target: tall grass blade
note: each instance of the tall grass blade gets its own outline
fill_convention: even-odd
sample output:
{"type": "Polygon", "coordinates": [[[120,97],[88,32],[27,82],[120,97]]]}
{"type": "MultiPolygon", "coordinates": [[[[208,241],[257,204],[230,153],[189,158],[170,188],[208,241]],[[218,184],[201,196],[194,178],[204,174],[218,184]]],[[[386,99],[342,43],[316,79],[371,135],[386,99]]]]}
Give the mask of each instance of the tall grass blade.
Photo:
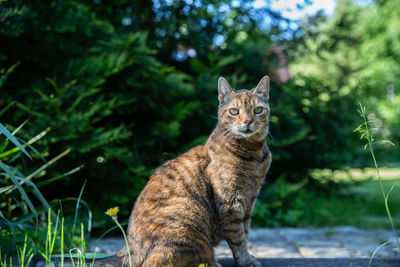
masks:
{"type": "Polygon", "coordinates": [[[84,237],[84,226],[82,222],[81,225],[81,252],[82,250],[81,258],[81,262],[82,266],[86,266],[85,252],[86,246],[85,240],[84,237]]]}
{"type": "Polygon", "coordinates": [[[51,255],[54,249],[55,242],[57,235],[58,226],[59,220],[59,213],[58,211],[56,222],[54,229],[53,237],[51,241],[50,253],[51,255]]]}
{"type": "Polygon", "coordinates": [[[1,246],[0,248],[0,265],[1,267],[5,266],[5,261],[3,265],[2,257],[1,246]]]}
{"type": "Polygon", "coordinates": [[[3,152],[8,145],[9,143],[9,139],[6,139],[0,146],[0,154],[3,152]]]}
{"type": "Polygon", "coordinates": [[[52,178],[47,179],[44,181],[36,183],[38,187],[41,187],[56,181],[63,178],[64,177],[71,175],[77,172],[83,168],[84,166],[82,165],[60,175],[56,176],[52,178]]]}
{"type": "Polygon", "coordinates": [[[72,151],[69,149],[68,149],[66,150],[50,160],[45,164],[43,165],[32,173],[27,176],[26,179],[29,180],[31,179],[48,167],[60,159],[65,156],[72,151]]]}
{"type": "MultiPolygon", "coordinates": [[[[9,234],[11,231],[12,235],[12,239],[11,246],[13,249],[16,245],[16,231],[14,226],[13,223],[6,219],[4,215],[3,215],[0,210],[0,216],[3,220],[2,222],[0,219],[0,225],[4,225],[4,228],[2,227],[1,226],[0,231],[7,227],[7,230],[6,230],[9,234]]],[[[0,232],[1,234],[1,231],[0,232]]]]}
{"type": "Polygon", "coordinates": [[[30,143],[29,145],[29,141],[27,142],[20,138],[17,138],[22,144],[23,142],[23,146],[26,147],[27,147],[34,152],[34,154],[38,156],[42,161],[46,163],[47,162],[40,152],[33,146],[30,143]]]}
{"type": "Polygon", "coordinates": [[[12,189],[12,185],[8,185],[10,186],[1,187],[0,190],[0,194],[2,194],[8,191],[8,189],[9,191],[11,187],[12,189]]]}
{"type": "MultiPolygon", "coordinates": [[[[55,212],[53,210],[50,205],[37,187],[34,183],[30,181],[25,179],[25,183],[31,187],[32,188],[32,192],[44,208],[44,210],[49,211],[50,209],[50,215],[52,219],[52,220],[56,222],[58,219],[55,212]]],[[[14,177],[17,181],[20,180],[24,180],[24,178],[23,178],[15,176],[14,177]]],[[[71,243],[70,241],[67,237],[65,238],[68,245],[72,244],[71,243]]],[[[37,218],[37,209],[33,208],[35,209],[34,217],[37,218]]],[[[23,222],[21,219],[20,223],[23,222]]],[[[27,220],[25,217],[25,221],[27,220]]],[[[18,184],[20,187],[19,183],[18,184]]]]}
{"type": "Polygon", "coordinates": [[[370,267],[373,260],[377,252],[382,248],[387,245],[390,241],[391,240],[389,240],[385,242],[375,249],[371,256],[368,267],[370,267]]]}
{"type": "MultiPolygon", "coordinates": [[[[51,128],[50,127],[45,130],[41,132],[29,140],[28,142],[21,146],[26,147],[26,146],[31,147],[28,145],[31,145],[42,138],[43,137],[49,132],[51,128]]],[[[17,147],[15,147],[0,154],[0,158],[2,158],[10,155],[19,151],[20,149],[17,147]]],[[[19,138],[18,140],[20,140],[19,138]]]]}
{"type": "Polygon", "coordinates": [[[76,220],[77,222],[78,211],[81,198],[87,181],[86,179],[82,187],[79,195],[77,201],[75,211],[74,221],[73,226],[72,233],[75,234],[76,220]]]}
{"type": "Polygon", "coordinates": [[[18,181],[18,179],[11,171],[8,166],[4,164],[0,161],[0,167],[5,171],[12,181],[16,187],[19,191],[23,198],[24,199],[31,210],[35,215],[35,217],[37,217],[37,213],[35,208],[34,206],[27,195],[25,191],[22,187],[18,181]]]}
{"type": "Polygon", "coordinates": [[[64,218],[62,218],[61,223],[61,242],[60,240],[61,244],[60,243],[61,250],[61,267],[63,267],[64,263],[64,218]]]}
{"type": "Polygon", "coordinates": [[[12,134],[14,137],[16,133],[17,134],[29,120],[26,120],[18,126],[12,133],[12,134]]]}
{"type": "Polygon", "coordinates": [[[97,253],[95,250],[94,254],[91,265],[91,267],[93,267],[95,262],[96,257],[96,253],[97,253]]]}
{"type": "Polygon", "coordinates": [[[27,234],[25,234],[24,242],[23,244],[23,248],[17,250],[18,254],[19,264],[20,267],[29,266],[29,264],[33,256],[32,249],[29,249],[27,252],[27,234]]]}
{"type": "MultiPolygon", "coordinates": [[[[71,261],[73,267],[75,267],[75,263],[74,258],[72,254],[72,252],[73,250],[77,250],[78,252],[78,249],[72,249],[68,251],[70,252],[69,253],[71,261]]],[[[79,265],[79,258],[78,260],[78,267],[79,265]]]]}
{"type": "MultiPolygon", "coordinates": [[[[32,188],[32,192],[35,196],[40,202],[44,207],[47,210],[51,210],[52,212],[51,216],[52,216],[55,221],[57,219],[55,213],[45,198],[40,191],[33,182],[26,180],[24,182],[32,188]]],[[[18,180],[24,180],[24,178],[18,177],[14,177],[18,180]]]]}
{"type": "Polygon", "coordinates": [[[0,132],[3,134],[12,142],[27,156],[31,159],[32,159],[28,152],[27,152],[17,139],[8,131],[4,125],[0,123],[0,132]]]}
{"type": "MultiPolygon", "coordinates": [[[[68,149],[63,152],[46,163],[32,173],[27,176],[26,177],[26,178],[22,180],[20,184],[24,184],[22,183],[27,182],[30,180],[42,171],[51,165],[58,160],[66,155],[70,152],[70,149],[68,149]]],[[[10,194],[16,188],[11,188],[9,192],[10,194]]]]}
{"type": "Polygon", "coordinates": [[[45,248],[46,254],[49,260],[48,263],[51,264],[51,254],[50,249],[51,243],[52,225],[51,215],[51,211],[49,208],[48,213],[48,219],[47,232],[45,248]]]}

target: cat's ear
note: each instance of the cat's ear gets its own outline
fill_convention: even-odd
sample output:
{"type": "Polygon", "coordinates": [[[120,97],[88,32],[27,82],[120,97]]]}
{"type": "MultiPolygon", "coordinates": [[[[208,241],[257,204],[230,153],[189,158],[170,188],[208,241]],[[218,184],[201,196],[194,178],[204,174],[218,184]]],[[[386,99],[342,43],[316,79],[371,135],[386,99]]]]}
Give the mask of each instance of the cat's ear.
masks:
{"type": "Polygon", "coordinates": [[[221,104],[227,101],[229,96],[233,91],[233,90],[225,79],[226,78],[220,77],[218,81],[218,97],[221,104]]]}
{"type": "Polygon", "coordinates": [[[266,101],[268,101],[269,97],[269,82],[270,80],[268,76],[264,76],[260,81],[256,87],[252,90],[254,94],[255,94],[262,98],[266,101]]]}

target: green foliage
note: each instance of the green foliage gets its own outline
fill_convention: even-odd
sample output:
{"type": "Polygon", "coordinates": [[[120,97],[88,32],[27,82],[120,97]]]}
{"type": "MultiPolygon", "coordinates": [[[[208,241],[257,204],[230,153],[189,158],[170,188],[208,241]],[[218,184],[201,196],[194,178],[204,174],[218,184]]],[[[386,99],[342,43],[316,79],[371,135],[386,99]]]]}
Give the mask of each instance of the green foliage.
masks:
{"type": "MultiPolygon", "coordinates": [[[[34,143],[42,138],[47,133],[45,131],[26,142],[16,136],[26,124],[26,120],[11,133],[7,128],[0,123],[0,133],[6,137],[0,145],[0,181],[0,205],[1,209],[0,214],[0,235],[3,237],[0,242],[3,253],[11,254],[17,252],[22,266],[24,266],[24,261],[25,257],[31,258],[34,252],[42,246],[48,245],[47,241],[43,239],[46,235],[44,223],[39,217],[48,210],[48,226],[54,221],[57,225],[59,216],[55,216],[51,208],[67,200],[60,200],[49,202],[45,198],[39,188],[72,174],[78,171],[81,167],[75,168],[70,171],[55,177],[49,177],[40,181],[37,184],[33,181],[43,176],[43,172],[58,160],[70,152],[69,150],[46,162],[42,156],[32,145],[34,143]],[[21,155],[21,151],[31,160],[35,158],[42,158],[45,162],[43,165],[29,175],[24,175],[21,170],[11,165],[22,160],[21,155]],[[32,157],[25,149],[29,147],[34,153],[32,157]],[[16,146],[13,148],[8,148],[10,143],[16,146]],[[30,248],[27,252],[27,241],[28,239],[30,248]]],[[[65,236],[61,235],[63,240],[69,247],[75,234],[74,230],[65,236]]],[[[4,82],[8,75],[12,72],[16,65],[12,65],[0,78],[0,80],[4,82]]],[[[87,206],[86,203],[78,199],[78,204],[82,203],[87,206]]],[[[58,236],[57,229],[53,235],[58,236]]],[[[52,251],[54,248],[54,238],[52,244],[52,251]]],[[[75,214],[75,222],[77,217],[77,211],[75,214]]],[[[89,229],[91,224],[89,215],[89,229]]]]}
{"type": "Polygon", "coordinates": [[[284,225],[289,226],[297,225],[301,218],[304,217],[304,210],[306,203],[302,198],[305,194],[301,194],[301,189],[304,188],[305,183],[291,184],[287,183],[283,179],[279,179],[275,183],[268,186],[265,189],[260,195],[256,203],[253,214],[252,224],[255,226],[279,227],[284,225]]]}
{"type": "Polygon", "coordinates": [[[2,171],[0,181],[0,205],[4,213],[0,211],[0,235],[7,238],[1,240],[0,244],[4,252],[9,252],[15,249],[17,244],[23,242],[25,236],[25,245],[28,231],[35,232],[35,221],[37,224],[39,213],[44,209],[51,209],[50,205],[34,183],[30,180],[36,176],[33,174],[26,176],[16,169],[5,162],[9,154],[13,154],[17,151],[21,150],[31,158],[24,148],[14,136],[18,130],[11,133],[4,127],[0,123],[0,133],[4,134],[7,138],[1,145],[0,156],[0,167],[2,171]],[[17,150],[11,149],[4,151],[10,141],[17,146],[17,150]]]}
{"type": "MultiPolygon", "coordinates": [[[[397,33],[393,32],[393,25],[399,22],[399,11],[396,7],[396,1],[380,1],[363,6],[358,6],[353,0],[343,0],[338,2],[334,15],[328,19],[319,15],[304,22],[301,28],[302,36],[290,51],[290,55],[293,59],[290,68],[295,83],[301,95],[301,110],[306,118],[307,125],[311,125],[314,130],[310,131],[315,135],[314,147],[318,147],[322,157],[322,165],[334,167],[350,162],[354,165],[365,166],[367,161],[367,155],[360,153],[363,147],[354,145],[356,136],[349,131],[357,120],[356,107],[361,100],[377,112],[369,112],[368,116],[375,119],[374,131],[377,136],[398,143],[400,139],[398,135],[399,131],[400,119],[398,107],[398,77],[400,73],[400,68],[398,64],[400,43],[397,33]],[[355,153],[362,154],[355,159],[355,153]],[[335,163],[330,166],[329,162],[335,163]]],[[[395,159],[400,154],[397,148],[389,152],[390,146],[383,146],[376,152],[381,159],[387,162],[397,164],[395,159]]]]}
{"type": "Polygon", "coordinates": [[[259,196],[254,209],[252,222],[253,226],[258,227],[264,226],[271,227],[294,226],[300,226],[304,225],[313,226],[326,226],[331,224],[330,219],[333,215],[331,210],[324,207],[322,203],[328,202],[332,199],[339,199],[343,197],[343,186],[330,182],[322,185],[319,181],[312,179],[305,179],[298,183],[290,183],[282,179],[278,179],[275,183],[267,185],[263,191],[259,196]],[[338,188],[342,188],[339,192],[338,188]],[[337,189],[332,191],[332,188],[337,189]]]}

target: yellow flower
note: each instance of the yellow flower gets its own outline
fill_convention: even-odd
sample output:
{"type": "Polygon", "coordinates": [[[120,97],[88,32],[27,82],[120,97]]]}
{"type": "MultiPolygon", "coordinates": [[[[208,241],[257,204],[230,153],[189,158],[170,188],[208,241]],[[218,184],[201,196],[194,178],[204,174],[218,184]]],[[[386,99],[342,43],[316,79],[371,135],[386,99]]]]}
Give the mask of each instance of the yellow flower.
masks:
{"type": "Polygon", "coordinates": [[[200,264],[199,265],[198,267],[207,267],[207,264],[202,263],[200,264]]]}
{"type": "Polygon", "coordinates": [[[112,208],[111,208],[106,211],[105,214],[109,215],[109,216],[113,217],[117,215],[119,211],[119,207],[117,206],[112,208]]]}

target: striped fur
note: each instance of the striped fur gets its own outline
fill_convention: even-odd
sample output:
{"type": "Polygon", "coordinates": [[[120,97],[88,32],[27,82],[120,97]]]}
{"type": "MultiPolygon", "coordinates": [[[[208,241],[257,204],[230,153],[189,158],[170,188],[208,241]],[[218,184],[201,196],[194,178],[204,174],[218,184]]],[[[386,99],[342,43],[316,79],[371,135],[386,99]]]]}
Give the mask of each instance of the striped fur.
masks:
{"type": "MultiPolygon", "coordinates": [[[[268,131],[269,107],[268,102],[269,80],[266,75],[254,90],[232,90],[224,78],[219,79],[219,98],[218,123],[205,145],[195,147],[178,157],[168,161],[156,170],[139,196],[136,202],[130,218],[128,229],[128,240],[134,266],[170,266],[170,262],[175,267],[197,266],[201,263],[206,263],[209,267],[221,265],[215,262],[213,248],[224,238],[231,248],[235,261],[240,266],[261,266],[257,260],[248,253],[247,242],[251,215],[257,194],[271,163],[271,154],[265,141],[268,131]],[[259,106],[263,107],[261,114],[255,114],[254,109],[259,106]],[[240,111],[234,116],[230,112],[231,107],[240,111]]],[[[125,258],[124,263],[128,265],[126,246],[117,254],[121,259],[125,258]]]]}

